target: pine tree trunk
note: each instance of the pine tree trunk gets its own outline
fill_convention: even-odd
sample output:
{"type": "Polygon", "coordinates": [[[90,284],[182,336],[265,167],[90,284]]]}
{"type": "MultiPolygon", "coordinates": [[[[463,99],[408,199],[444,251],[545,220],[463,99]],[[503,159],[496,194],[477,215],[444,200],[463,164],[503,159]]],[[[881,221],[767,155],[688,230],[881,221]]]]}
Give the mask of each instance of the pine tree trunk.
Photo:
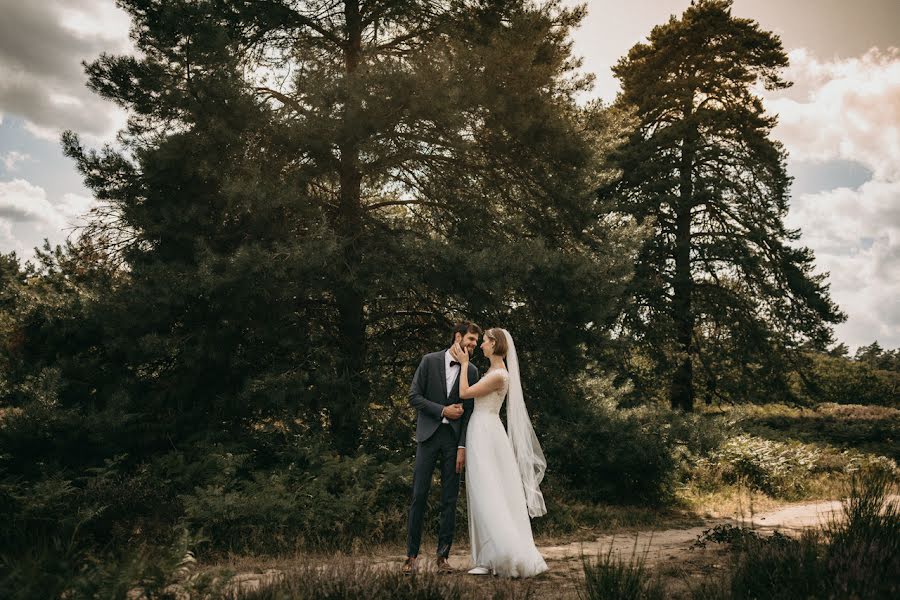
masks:
{"type": "MultiPolygon", "coordinates": [[[[693,166],[697,135],[696,129],[687,132],[683,140],[680,168],[679,199],[676,211],[675,268],[673,287],[673,312],[676,328],[676,343],[678,351],[677,363],[670,390],[670,401],[672,409],[693,410],[694,393],[692,382],[692,334],[694,322],[691,303],[692,285],[690,256],[691,246],[691,220],[693,204],[693,166]]],[[[691,107],[686,107],[685,116],[689,120],[691,113],[691,107]]]]}
{"type": "Polygon", "coordinates": [[[365,331],[364,298],[354,281],[362,260],[359,240],[362,228],[361,185],[362,178],[359,161],[359,142],[356,131],[357,110],[351,82],[360,60],[362,27],[358,0],[345,0],[344,4],[347,32],[345,51],[345,65],[348,84],[348,95],[344,109],[343,130],[339,143],[340,153],[340,196],[337,228],[339,236],[345,240],[343,268],[346,272],[336,293],[339,321],[338,329],[341,370],[349,386],[349,397],[336,398],[332,406],[332,430],[336,446],[342,454],[351,454],[358,445],[361,432],[362,415],[368,400],[369,386],[365,370],[367,348],[365,331]]]}

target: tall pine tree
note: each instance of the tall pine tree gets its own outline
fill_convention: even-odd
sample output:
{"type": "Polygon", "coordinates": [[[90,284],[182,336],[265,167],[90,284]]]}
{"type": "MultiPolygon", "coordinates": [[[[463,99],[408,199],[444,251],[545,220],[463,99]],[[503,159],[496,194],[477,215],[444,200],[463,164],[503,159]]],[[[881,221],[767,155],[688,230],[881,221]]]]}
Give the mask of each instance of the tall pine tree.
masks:
{"type": "MultiPolygon", "coordinates": [[[[420,2],[181,0],[124,0],[120,3],[132,16],[139,57],[104,56],[87,67],[92,88],[131,110],[124,151],[87,152],[71,134],[65,144],[105,207],[92,232],[125,258],[134,284],[108,307],[127,397],[162,418],[159,429],[189,435],[213,423],[235,434],[274,415],[328,430],[338,450],[352,454],[367,437],[379,447],[408,430],[391,423],[409,421],[403,393],[418,355],[446,341],[449,322],[461,316],[513,328],[527,348],[551,350],[530,376],[559,367],[558,379],[581,369],[606,346],[630,265],[631,229],[603,220],[608,208],[591,193],[609,177],[601,160],[622,131],[614,113],[596,104],[581,110],[573,99],[590,81],[575,74],[568,33],[584,13],[516,0],[420,2]]],[[[547,394],[571,397],[558,386],[547,386],[547,394]]]]}
{"type": "Polygon", "coordinates": [[[654,381],[667,380],[671,406],[691,411],[699,387],[710,402],[713,398],[739,399],[785,393],[784,376],[804,340],[822,349],[832,340],[831,325],[846,318],[829,298],[825,275],[813,275],[814,257],[809,249],[793,245],[801,233],[782,223],[788,209],[790,181],[785,168],[786,154],[781,144],[770,137],[777,118],[767,115],[753,88],[758,82],[771,90],[789,87],[779,73],[789,63],[778,36],[761,29],[755,21],[731,15],[731,0],[697,0],[680,16],[652,29],[647,42],[635,45],[612,69],[623,87],[617,103],[634,111],[638,124],[633,136],[613,160],[624,174],[616,186],[604,189],[616,196],[621,211],[654,224],[655,232],[639,254],[632,292],[636,302],[623,323],[635,335],[637,353],[651,358],[650,374],[633,369],[640,391],[650,393],[654,381]]]}

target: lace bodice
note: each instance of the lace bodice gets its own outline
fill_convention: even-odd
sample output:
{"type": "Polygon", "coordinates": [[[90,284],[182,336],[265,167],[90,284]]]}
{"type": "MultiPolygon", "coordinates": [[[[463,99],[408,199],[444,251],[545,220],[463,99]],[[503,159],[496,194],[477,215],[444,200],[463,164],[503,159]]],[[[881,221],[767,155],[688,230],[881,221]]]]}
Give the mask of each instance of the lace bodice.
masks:
{"type": "Polygon", "coordinates": [[[509,373],[505,370],[500,369],[487,373],[483,378],[494,377],[499,377],[503,379],[503,385],[501,388],[483,396],[476,397],[474,404],[474,413],[486,413],[498,415],[508,391],[509,385],[509,373]]]}

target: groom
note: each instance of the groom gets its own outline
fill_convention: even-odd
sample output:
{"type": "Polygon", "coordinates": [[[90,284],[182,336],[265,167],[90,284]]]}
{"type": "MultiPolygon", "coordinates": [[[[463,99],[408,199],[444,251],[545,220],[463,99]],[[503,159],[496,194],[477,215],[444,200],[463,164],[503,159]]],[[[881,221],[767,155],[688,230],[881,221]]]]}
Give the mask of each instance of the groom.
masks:
{"type": "MultiPolygon", "coordinates": [[[[408,523],[407,559],[402,568],[403,573],[412,573],[416,571],[425,507],[435,465],[440,464],[441,482],[441,513],[437,553],[437,569],[442,572],[453,572],[448,560],[455,526],[455,516],[460,474],[465,463],[466,428],[473,408],[473,400],[462,401],[459,397],[459,382],[460,364],[451,357],[449,349],[456,342],[472,356],[482,330],[476,324],[465,321],[454,325],[448,349],[424,355],[415,373],[410,389],[410,404],[417,412],[416,439],[417,443],[412,495],[408,523]]],[[[467,374],[470,386],[479,380],[478,370],[469,361],[467,374]]]]}

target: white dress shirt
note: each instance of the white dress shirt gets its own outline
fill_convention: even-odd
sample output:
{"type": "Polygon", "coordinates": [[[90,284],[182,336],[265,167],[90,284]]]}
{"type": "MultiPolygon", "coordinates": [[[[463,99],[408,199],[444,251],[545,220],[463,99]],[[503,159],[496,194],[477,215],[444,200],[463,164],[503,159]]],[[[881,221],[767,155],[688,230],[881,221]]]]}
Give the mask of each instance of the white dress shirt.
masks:
{"type": "MultiPolygon", "coordinates": [[[[455,382],[460,373],[461,369],[460,365],[458,364],[451,367],[450,363],[454,360],[448,349],[444,355],[445,364],[447,397],[449,397],[455,382]]],[[[449,424],[449,420],[445,417],[443,417],[441,422],[444,423],[449,424]]],[[[464,448],[464,446],[458,446],[458,448],[464,448]]]]}
{"type": "MultiPolygon", "coordinates": [[[[444,356],[446,379],[446,386],[447,396],[449,397],[456,379],[459,375],[460,371],[460,367],[458,364],[451,367],[450,363],[454,360],[448,349],[444,356]]],[[[449,420],[445,417],[442,418],[442,423],[449,424],[449,420]]]]}

